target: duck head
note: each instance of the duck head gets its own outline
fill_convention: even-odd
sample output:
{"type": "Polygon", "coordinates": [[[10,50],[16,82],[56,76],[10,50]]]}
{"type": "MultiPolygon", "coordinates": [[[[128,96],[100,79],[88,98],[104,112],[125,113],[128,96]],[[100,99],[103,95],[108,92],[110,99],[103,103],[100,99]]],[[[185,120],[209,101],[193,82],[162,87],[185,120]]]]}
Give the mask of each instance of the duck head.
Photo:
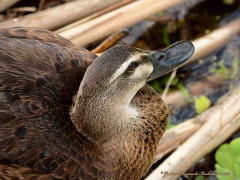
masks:
{"type": "Polygon", "coordinates": [[[147,51],[124,45],[117,45],[107,50],[92,63],[87,70],[81,83],[71,114],[71,118],[77,129],[89,139],[95,141],[106,140],[127,129],[131,128],[135,125],[128,120],[130,119],[138,114],[131,105],[132,100],[136,94],[147,82],[160,77],[187,61],[192,55],[194,51],[194,46],[189,41],[180,41],[161,51],[147,51]]]}

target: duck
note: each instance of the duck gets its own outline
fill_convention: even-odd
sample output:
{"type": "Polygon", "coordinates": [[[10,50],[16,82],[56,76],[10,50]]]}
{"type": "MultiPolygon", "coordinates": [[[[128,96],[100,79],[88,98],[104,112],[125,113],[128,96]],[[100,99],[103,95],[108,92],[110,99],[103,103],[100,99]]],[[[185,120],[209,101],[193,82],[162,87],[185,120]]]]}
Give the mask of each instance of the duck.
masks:
{"type": "Polygon", "coordinates": [[[125,45],[117,45],[108,49],[99,56],[81,47],[76,46],[68,40],[47,30],[37,28],[13,27],[0,30],[0,175],[1,179],[25,179],[50,180],[54,179],[87,180],[137,180],[146,175],[153,162],[157,144],[165,131],[169,114],[168,109],[157,93],[146,83],[167,73],[187,61],[193,55],[194,47],[190,41],[180,41],[161,51],[148,51],[125,45]]]}

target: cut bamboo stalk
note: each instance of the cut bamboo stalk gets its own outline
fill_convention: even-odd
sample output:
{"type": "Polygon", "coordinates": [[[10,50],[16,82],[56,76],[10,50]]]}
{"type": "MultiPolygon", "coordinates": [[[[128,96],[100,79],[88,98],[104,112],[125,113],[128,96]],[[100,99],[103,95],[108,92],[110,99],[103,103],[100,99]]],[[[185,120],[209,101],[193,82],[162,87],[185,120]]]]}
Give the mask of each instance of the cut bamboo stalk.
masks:
{"type": "Polygon", "coordinates": [[[140,0],[142,1],[137,1],[129,4],[96,18],[60,33],[60,35],[70,40],[74,43],[78,45],[82,45],[83,46],[100,39],[122,28],[133,24],[146,18],[165,9],[172,7],[188,0],[160,0],[162,1],[154,0],[140,0]]]}
{"type": "MultiPolygon", "coordinates": [[[[165,167],[161,167],[164,165],[161,165],[151,174],[145,179],[148,180],[169,180],[176,179],[182,174],[186,171],[198,160],[205,155],[213,150],[217,147],[233,134],[235,132],[240,129],[240,113],[238,116],[233,118],[229,123],[218,132],[219,137],[215,137],[206,144],[203,144],[206,146],[201,149],[194,150],[195,154],[194,155],[190,154],[190,156],[181,156],[181,160],[185,159],[183,158],[189,159],[189,163],[185,164],[186,161],[183,162],[173,166],[172,168],[164,168],[167,166],[166,163],[170,163],[167,165],[170,166],[174,163],[179,163],[179,158],[175,161],[171,162],[164,162],[165,167]],[[178,166],[183,166],[180,168],[174,168],[178,166]],[[170,173],[174,173],[176,175],[174,175],[170,173]],[[199,152],[195,151],[199,150],[199,152]],[[163,175],[166,174],[165,176],[163,175]]],[[[184,148],[188,148],[191,146],[186,147],[185,145],[184,148]]]]}
{"type": "Polygon", "coordinates": [[[85,18],[81,19],[80,20],[66,26],[62,28],[55,31],[55,33],[59,33],[58,34],[65,31],[73,28],[93,19],[109,12],[113,10],[121,7],[130,3],[134,1],[137,1],[135,0],[124,0],[109,7],[100,11],[90,15],[85,18]]]}
{"type": "MultiPolygon", "coordinates": [[[[160,11],[171,7],[185,1],[186,0],[175,0],[171,1],[165,0],[160,1],[152,0],[143,0],[141,1],[137,1],[96,18],[67,30],[60,33],[60,35],[70,40],[74,43],[80,45],[86,45],[97,40],[102,38],[120,29],[121,28],[126,27],[137,22],[146,18],[155,13],[160,11]]],[[[205,36],[197,41],[195,41],[195,47],[199,48],[199,52],[194,55],[189,62],[200,57],[202,57],[201,53],[207,54],[217,48],[221,45],[225,44],[235,33],[239,31],[240,27],[239,25],[240,19],[238,19],[224,27],[220,28],[216,30],[210,34],[205,36]],[[205,43],[211,43],[211,48],[207,49],[203,49],[205,43]]]]}
{"type": "MultiPolygon", "coordinates": [[[[205,118],[197,118],[197,117],[185,121],[179,124],[173,128],[165,132],[157,147],[155,158],[155,162],[156,162],[166,155],[174,150],[180,145],[195,132],[205,123],[207,119],[205,118]]],[[[211,112],[211,110],[209,113],[205,113],[208,114],[212,113],[211,112]]]]}
{"type": "Polygon", "coordinates": [[[229,99],[229,94],[226,94],[218,100],[215,105],[208,110],[202,114],[194,118],[192,118],[181,123],[171,129],[166,131],[163,136],[161,140],[158,144],[155,159],[155,161],[157,161],[170,152],[174,150],[199,129],[200,129],[202,125],[208,121],[212,114],[217,112],[223,105],[222,103],[229,99]]]}
{"type": "Polygon", "coordinates": [[[11,12],[32,12],[32,13],[37,11],[37,8],[35,7],[16,7],[18,8],[13,8],[12,7],[11,12]]]}
{"type": "Polygon", "coordinates": [[[52,30],[73,22],[90,15],[107,7],[116,3],[120,2],[122,0],[105,0],[104,2],[101,0],[77,0],[75,1],[69,2],[62,5],[61,5],[43,10],[36,13],[30,14],[20,18],[16,18],[5,21],[1,23],[0,22],[0,27],[3,28],[11,27],[16,26],[32,27],[36,27],[48,29],[52,30]]]}
{"type": "Polygon", "coordinates": [[[1,12],[12,6],[20,1],[21,0],[1,0],[0,3],[0,12],[1,12]]]}
{"type": "MultiPolygon", "coordinates": [[[[198,160],[205,155],[210,152],[225,140],[233,133],[240,128],[240,85],[232,91],[226,95],[224,100],[220,100],[219,103],[221,103],[218,108],[214,111],[207,117],[208,121],[192,136],[173,153],[157,168],[145,179],[148,180],[168,180],[175,179],[188,169],[198,160]],[[167,172],[168,174],[163,177],[162,172],[167,172]]],[[[206,117],[206,114],[211,109],[204,113],[206,117]]]]}
{"type": "Polygon", "coordinates": [[[169,78],[164,90],[161,96],[162,100],[165,101],[166,99],[167,93],[168,95],[169,88],[172,83],[172,81],[173,81],[175,77],[177,72],[177,68],[173,70],[169,78]]]}
{"type": "Polygon", "coordinates": [[[231,22],[225,26],[217,29],[206,35],[198,39],[193,41],[194,46],[196,50],[192,57],[184,64],[181,66],[185,66],[184,65],[194,61],[205,56],[218,49],[224,46],[235,34],[240,32],[240,18],[237,19],[231,22]]]}

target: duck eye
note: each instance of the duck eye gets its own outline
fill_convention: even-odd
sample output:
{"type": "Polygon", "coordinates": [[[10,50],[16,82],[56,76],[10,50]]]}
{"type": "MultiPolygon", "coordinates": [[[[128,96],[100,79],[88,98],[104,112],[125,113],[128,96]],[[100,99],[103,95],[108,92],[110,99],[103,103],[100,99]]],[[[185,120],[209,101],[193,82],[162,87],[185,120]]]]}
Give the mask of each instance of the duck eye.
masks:
{"type": "Polygon", "coordinates": [[[127,70],[127,71],[131,71],[135,70],[135,69],[139,64],[139,62],[135,61],[136,62],[131,62],[128,67],[127,70]]]}

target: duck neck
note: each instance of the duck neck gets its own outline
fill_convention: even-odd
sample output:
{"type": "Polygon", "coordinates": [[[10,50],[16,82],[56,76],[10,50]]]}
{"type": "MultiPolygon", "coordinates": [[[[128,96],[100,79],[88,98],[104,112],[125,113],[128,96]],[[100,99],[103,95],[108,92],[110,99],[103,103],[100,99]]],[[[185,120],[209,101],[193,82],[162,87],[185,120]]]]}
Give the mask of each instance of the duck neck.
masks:
{"type": "Polygon", "coordinates": [[[131,128],[131,120],[139,114],[134,108],[130,106],[131,101],[137,92],[139,88],[135,90],[130,92],[111,92],[111,91],[103,93],[95,93],[95,90],[91,91],[85,92],[80,88],[76,98],[75,103],[72,109],[71,114],[72,121],[79,132],[83,134],[87,139],[94,141],[105,141],[111,138],[118,136],[131,128]]]}

